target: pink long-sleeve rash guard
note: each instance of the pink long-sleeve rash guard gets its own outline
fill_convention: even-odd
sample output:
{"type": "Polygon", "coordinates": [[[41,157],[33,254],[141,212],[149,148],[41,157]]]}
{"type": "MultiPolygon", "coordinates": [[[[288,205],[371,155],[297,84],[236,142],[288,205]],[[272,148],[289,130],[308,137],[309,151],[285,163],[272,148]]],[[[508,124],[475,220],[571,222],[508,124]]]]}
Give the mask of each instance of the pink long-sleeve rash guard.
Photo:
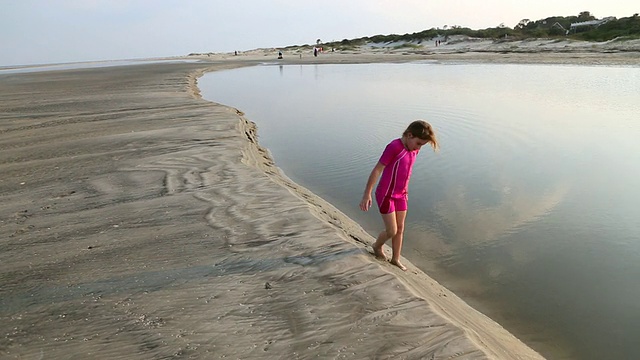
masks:
{"type": "Polygon", "coordinates": [[[400,138],[398,138],[389,143],[378,161],[385,166],[376,190],[376,195],[382,195],[385,197],[398,198],[406,196],[413,165],[420,150],[408,151],[400,138]]]}

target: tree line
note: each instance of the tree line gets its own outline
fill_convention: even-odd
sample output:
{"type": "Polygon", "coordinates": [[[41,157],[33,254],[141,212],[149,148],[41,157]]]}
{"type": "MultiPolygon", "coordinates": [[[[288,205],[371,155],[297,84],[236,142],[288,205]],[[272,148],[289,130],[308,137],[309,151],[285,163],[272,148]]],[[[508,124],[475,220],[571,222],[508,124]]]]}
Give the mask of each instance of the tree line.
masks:
{"type": "Polygon", "coordinates": [[[640,39],[640,18],[637,13],[629,17],[618,18],[609,18],[601,24],[587,25],[571,27],[571,24],[588,22],[597,19],[588,11],[584,11],[576,16],[555,16],[533,21],[528,19],[523,19],[511,29],[503,24],[490,28],[476,30],[455,25],[451,26],[446,25],[442,28],[433,28],[416,33],[400,35],[395,34],[387,35],[378,35],[353,39],[347,39],[324,44],[328,46],[339,48],[351,47],[371,43],[410,42],[419,42],[439,38],[445,38],[456,35],[463,35],[476,38],[491,39],[502,39],[521,40],[529,38],[568,38],[577,40],[596,41],[606,41],[616,39],[622,40],[627,39],[640,39]]]}

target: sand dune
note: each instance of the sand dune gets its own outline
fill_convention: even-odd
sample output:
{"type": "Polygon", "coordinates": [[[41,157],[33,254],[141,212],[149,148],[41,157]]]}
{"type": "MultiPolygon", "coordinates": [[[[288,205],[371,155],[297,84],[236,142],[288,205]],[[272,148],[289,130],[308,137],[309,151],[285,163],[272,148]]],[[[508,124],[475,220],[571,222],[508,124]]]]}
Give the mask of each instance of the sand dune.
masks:
{"type": "Polygon", "coordinates": [[[313,57],[313,52],[310,47],[263,48],[240,52],[237,57],[232,53],[215,53],[193,54],[184,58],[210,60],[236,60],[282,63],[350,63],[375,62],[424,61],[448,61],[506,63],[578,64],[583,65],[625,65],[636,66],[640,65],[640,39],[630,40],[614,40],[602,42],[595,42],[555,39],[535,39],[517,40],[511,39],[491,40],[471,38],[464,36],[453,36],[437,47],[433,41],[409,42],[373,43],[332,51],[327,49],[317,57],[313,57]],[[277,60],[278,51],[284,51],[284,60],[277,60]]]}

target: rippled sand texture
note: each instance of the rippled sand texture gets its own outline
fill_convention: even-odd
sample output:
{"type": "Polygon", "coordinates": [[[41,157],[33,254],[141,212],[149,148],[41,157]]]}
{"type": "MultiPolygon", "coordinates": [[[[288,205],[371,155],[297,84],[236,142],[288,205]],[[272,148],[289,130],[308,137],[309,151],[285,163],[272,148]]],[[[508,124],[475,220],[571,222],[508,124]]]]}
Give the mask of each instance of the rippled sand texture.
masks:
{"type": "Polygon", "coordinates": [[[0,76],[0,358],[100,358],[104,359],[197,358],[309,358],[313,357],[386,358],[536,359],[540,356],[411,265],[407,274],[372,257],[364,244],[374,241],[362,229],[327,203],[283,177],[256,142],[255,127],[236,110],[199,99],[194,79],[208,66],[215,69],[242,65],[229,63],[217,64],[160,64],[0,76]]]}

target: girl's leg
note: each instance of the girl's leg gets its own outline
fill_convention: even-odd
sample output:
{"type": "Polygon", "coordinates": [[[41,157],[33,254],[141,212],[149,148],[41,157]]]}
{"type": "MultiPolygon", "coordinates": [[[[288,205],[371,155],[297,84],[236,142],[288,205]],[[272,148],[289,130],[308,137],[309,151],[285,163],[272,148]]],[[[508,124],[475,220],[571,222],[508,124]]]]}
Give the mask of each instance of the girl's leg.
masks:
{"type": "Polygon", "coordinates": [[[375,255],[386,260],[387,260],[386,256],[383,251],[382,248],[386,241],[396,235],[397,229],[398,229],[396,221],[396,214],[397,213],[393,212],[388,214],[381,214],[383,221],[385,225],[385,229],[379,234],[377,240],[372,246],[375,255]]]}
{"type": "Polygon", "coordinates": [[[404,271],[407,269],[400,261],[402,245],[403,241],[404,228],[407,211],[396,211],[395,216],[396,230],[395,234],[392,238],[392,250],[393,254],[392,256],[391,263],[399,267],[404,271]]]}

